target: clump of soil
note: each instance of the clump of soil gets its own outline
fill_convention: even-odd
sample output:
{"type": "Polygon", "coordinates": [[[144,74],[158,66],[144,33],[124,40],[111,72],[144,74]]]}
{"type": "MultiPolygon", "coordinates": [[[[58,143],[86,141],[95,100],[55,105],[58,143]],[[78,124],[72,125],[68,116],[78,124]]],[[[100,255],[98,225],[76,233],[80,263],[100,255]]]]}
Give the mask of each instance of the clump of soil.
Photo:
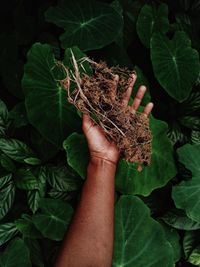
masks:
{"type": "MultiPolygon", "coordinates": [[[[93,75],[89,76],[85,73],[80,74],[77,62],[73,56],[72,56],[74,67],[74,71],[71,76],[76,84],[76,88],[71,94],[68,87],[68,98],[69,102],[76,106],[77,109],[84,113],[88,113],[92,114],[92,117],[104,130],[108,139],[114,141],[120,151],[122,156],[126,161],[138,163],[141,170],[141,164],[148,165],[150,164],[151,156],[151,146],[152,136],[149,127],[149,119],[140,112],[133,113],[128,106],[124,106],[122,102],[123,94],[127,89],[131,81],[130,75],[134,72],[125,68],[113,67],[109,68],[105,62],[97,63],[87,58],[84,59],[88,61],[93,71],[93,75]],[[119,80],[117,84],[116,80],[116,73],[119,77],[119,80]]],[[[62,83],[66,89],[66,83],[63,79],[62,83]]]]}

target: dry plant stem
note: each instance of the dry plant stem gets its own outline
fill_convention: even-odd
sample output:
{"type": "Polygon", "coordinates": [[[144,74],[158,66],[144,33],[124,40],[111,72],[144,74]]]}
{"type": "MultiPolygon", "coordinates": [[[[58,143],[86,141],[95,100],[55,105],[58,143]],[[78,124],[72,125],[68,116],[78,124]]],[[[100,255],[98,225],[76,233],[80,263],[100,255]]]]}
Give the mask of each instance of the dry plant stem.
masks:
{"type": "MultiPolygon", "coordinates": [[[[103,117],[107,120],[124,136],[126,135],[118,128],[116,124],[112,122],[109,118],[99,112],[94,108],[88,100],[86,96],[84,94],[82,89],[81,88],[81,80],[79,71],[77,62],[76,61],[73,53],[71,50],[73,64],[74,66],[75,71],[75,75],[72,73],[71,73],[75,81],[77,86],[78,86],[78,90],[79,90],[73,101],[73,104],[75,104],[78,94],[79,92],[83,98],[94,112],[98,114],[98,115],[103,117]]],[[[68,95],[70,95],[70,91],[68,86],[67,91],[68,89],[68,95]]],[[[71,95],[70,98],[71,100],[71,95]]]]}
{"type": "Polygon", "coordinates": [[[146,165],[150,164],[151,152],[151,147],[152,137],[149,128],[149,123],[148,118],[139,112],[133,113],[130,108],[123,103],[123,95],[130,86],[132,71],[117,67],[108,68],[105,62],[97,63],[86,57],[83,58],[76,61],[75,56],[71,50],[72,58],[72,68],[69,72],[63,64],[67,77],[65,78],[69,81],[73,81],[76,85],[76,89],[72,92],[70,92],[70,83],[63,82],[66,80],[60,81],[67,92],[69,102],[82,112],[95,115],[95,119],[92,118],[95,123],[99,124],[105,132],[108,139],[115,142],[123,157],[130,162],[136,162],[140,164],[144,163],[146,165]],[[93,76],[88,76],[83,65],[86,61],[91,67],[93,71],[93,76]],[[119,81],[116,80],[116,75],[119,75],[119,81]]]}

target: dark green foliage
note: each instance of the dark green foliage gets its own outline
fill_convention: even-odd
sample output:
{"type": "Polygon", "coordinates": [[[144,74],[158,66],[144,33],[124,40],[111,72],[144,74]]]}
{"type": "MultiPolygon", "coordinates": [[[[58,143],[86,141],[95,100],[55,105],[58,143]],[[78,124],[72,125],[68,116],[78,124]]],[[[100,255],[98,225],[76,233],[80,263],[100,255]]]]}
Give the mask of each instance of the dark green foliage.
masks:
{"type": "MultiPolygon", "coordinates": [[[[0,62],[0,239],[0,267],[53,267],[56,256],[77,204],[82,186],[86,177],[89,154],[87,144],[81,128],[81,115],[67,100],[67,93],[62,84],[66,75],[64,66],[72,68],[71,55],[72,50],[77,60],[88,55],[96,61],[105,60],[111,65],[125,66],[136,70],[138,78],[132,94],[133,99],[141,83],[149,87],[141,106],[153,101],[155,106],[149,123],[153,134],[152,161],[151,166],[144,166],[142,171],[138,173],[136,165],[120,160],[117,167],[116,180],[116,192],[119,197],[116,203],[115,218],[115,236],[113,266],[140,267],[171,267],[200,266],[200,119],[200,66],[199,62],[200,40],[200,0],[160,1],[133,0],[97,1],[72,0],[44,1],[12,1],[1,7],[0,62]]],[[[90,76],[92,72],[87,62],[79,62],[90,76]]],[[[71,88],[75,87],[72,81],[71,88]]]]}

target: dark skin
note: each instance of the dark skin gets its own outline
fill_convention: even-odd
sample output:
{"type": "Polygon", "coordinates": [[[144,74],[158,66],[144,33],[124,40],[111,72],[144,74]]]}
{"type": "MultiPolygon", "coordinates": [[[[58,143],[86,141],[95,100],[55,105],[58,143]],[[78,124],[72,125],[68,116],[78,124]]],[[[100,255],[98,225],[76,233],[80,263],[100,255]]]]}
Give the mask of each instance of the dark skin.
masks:
{"type": "MultiPolygon", "coordinates": [[[[90,153],[90,161],[87,170],[87,178],[84,184],[79,204],[65,238],[58,258],[54,267],[110,267],[112,263],[114,222],[114,191],[116,166],[120,155],[116,145],[112,142],[108,141],[103,130],[93,122],[89,115],[83,113],[83,121],[82,128],[87,140],[90,153]]],[[[136,112],[141,102],[146,90],[145,86],[141,86],[138,91],[132,105],[129,107],[132,112],[136,112]]],[[[129,99],[131,95],[132,89],[136,80],[136,76],[135,73],[132,77],[129,87],[125,93],[122,102],[124,106],[128,106],[129,99]]],[[[148,103],[143,111],[144,116],[148,116],[153,108],[153,103],[148,103]]],[[[116,81],[119,79],[116,75],[116,81]]]]}

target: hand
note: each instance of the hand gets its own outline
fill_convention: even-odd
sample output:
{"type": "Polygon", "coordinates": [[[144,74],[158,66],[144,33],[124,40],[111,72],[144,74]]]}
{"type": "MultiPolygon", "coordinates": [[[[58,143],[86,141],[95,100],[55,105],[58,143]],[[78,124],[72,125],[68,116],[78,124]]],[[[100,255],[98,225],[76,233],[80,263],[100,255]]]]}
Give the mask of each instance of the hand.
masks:
{"type": "MultiPolygon", "coordinates": [[[[89,114],[83,114],[83,121],[82,128],[87,140],[90,153],[91,160],[100,159],[116,164],[119,158],[120,152],[114,142],[109,142],[105,134],[103,129],[98,125],[93,122],[89,114]]],[[[136,111],[140,105],[146,90],[146,86],[140,86],[131,106],[130,105],[130,109],[132,112],[136,112],[136,111]]],[[[137,78],[135,74],[132,74],[129,80],[129,85],[127,91],[124,93],[122,103],[126,108],[128,105],[129,99],[131,95],[133,87],[137,78]]],[[[153,107],[153,103],[151,102],[144,107],[143,113],[146,117],[147,116],[149,115],[153,107]]],[[[117,81],[118,80],[118,76],[116,76],[117,81]]],[[[117,87],[117,82],[116,85],[117,87]]]]}

